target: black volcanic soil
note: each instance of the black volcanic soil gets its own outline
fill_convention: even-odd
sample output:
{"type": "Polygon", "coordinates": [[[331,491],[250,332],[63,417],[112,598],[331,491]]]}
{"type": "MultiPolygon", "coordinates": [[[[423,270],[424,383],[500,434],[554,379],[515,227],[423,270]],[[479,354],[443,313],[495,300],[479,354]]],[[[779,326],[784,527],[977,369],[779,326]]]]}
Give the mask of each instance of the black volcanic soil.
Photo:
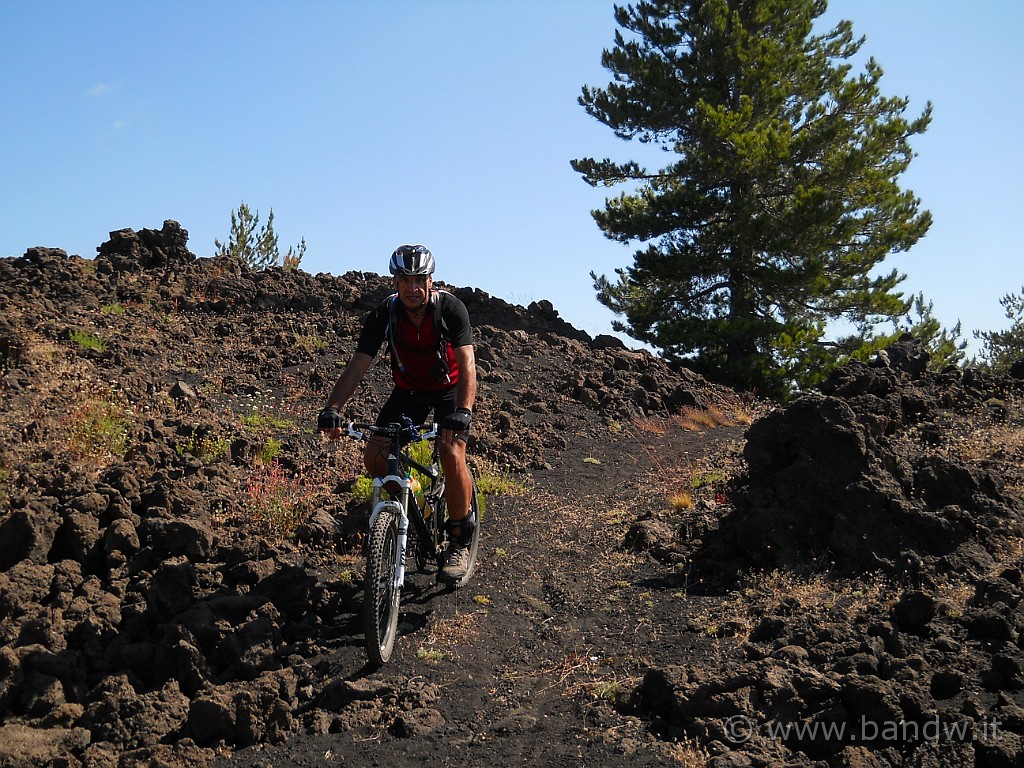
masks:
{"type": "MultiPolygon", "coordinates": [[[[909,339],[888,350],[888,363],[848,364],[816,391],[774,411],[607,337],[592,338],[563,322],[547,301],[519,308],[470,288],[451,288],[466,302],[476,327],[480,382],[472,458],[479,477],[489,477],[480,572],[465,590],[440,589],[427,574],[410,574],[395,658],[382,669],[367,666],[360,625],[364,508],[352,499],[360,446],[323,441],[311,424],[349,353],[363,314],[389,292],[387,280],[371,274],[252,273],[235,262],[194,258],[180,226],[167,221],[161,230],[115,231],[91,261],[43,247],[0,263],[0,766],[230,766],[411,765],[1008,766],[1024,762],[1024,668],[1021,566],[1024,537],[1020,380],[968,370],[927,371],[927,355],[909,339]]],[[[371,417],[388,389],[383,356],[345,416],[371,417]]]]}

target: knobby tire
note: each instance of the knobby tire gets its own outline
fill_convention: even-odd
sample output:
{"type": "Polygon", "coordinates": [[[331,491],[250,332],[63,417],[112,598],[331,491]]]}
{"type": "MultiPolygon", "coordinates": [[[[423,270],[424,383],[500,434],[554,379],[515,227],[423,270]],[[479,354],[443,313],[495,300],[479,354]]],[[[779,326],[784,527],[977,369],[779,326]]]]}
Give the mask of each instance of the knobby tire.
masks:
{"type": "Polygon", "coordinates": [[[393,509],[383,509],[370,531],[367,546],[367,560],[364,605],[365,634],[367,650],[370,661],[376,664],[386,663],[391,657],[396,639],[400,596],[395,588],[398,533],[398,521],[393,509]]]}

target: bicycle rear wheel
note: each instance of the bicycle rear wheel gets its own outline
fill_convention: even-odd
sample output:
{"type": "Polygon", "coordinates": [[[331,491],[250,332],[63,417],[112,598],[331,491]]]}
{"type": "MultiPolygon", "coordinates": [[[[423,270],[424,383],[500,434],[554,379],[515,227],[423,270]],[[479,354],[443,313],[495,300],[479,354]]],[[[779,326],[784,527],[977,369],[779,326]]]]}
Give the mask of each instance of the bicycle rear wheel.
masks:
{"type": "Polygon", "coordinates": [[[370,661],[376,664],[386,663],[392,655],[396,639],[400,597],[400,592],[395,585],[398,542],[398,522],[394,510],[384,509],[377,518],[369,534],[367,545],[367,560],[364,601],[364,627],[367,651],[370,661]]]}
{"type": "MultiPolygon", "coordinates": [[[[469,545],[469,560],[466,575],[453,584],[457,587],[466,586],[476,570],[482,523],[478,493],[474,479],[471,474],[472,484],[472,489],[470,502],[469,517],[475,521],[469,545]]],[[[438,531],[440,539],[444,538],[448,518],[446,501],[442,498],[438,501],[437,516],[438,531]]]]}

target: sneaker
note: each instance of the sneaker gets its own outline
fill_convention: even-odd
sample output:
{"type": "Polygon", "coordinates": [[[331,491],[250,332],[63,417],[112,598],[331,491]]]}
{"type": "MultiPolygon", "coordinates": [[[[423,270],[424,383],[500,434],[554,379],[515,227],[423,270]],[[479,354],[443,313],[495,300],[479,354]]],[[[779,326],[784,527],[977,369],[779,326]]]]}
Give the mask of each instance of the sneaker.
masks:
{"type": "Polygon", "coordinates": [[[451,539],[443,555],[442,564],[438,572],[438,580],[447,583],[455,583],[466,577],[468,572],[470,551],[468,544],[462,544],[451,539]]]}

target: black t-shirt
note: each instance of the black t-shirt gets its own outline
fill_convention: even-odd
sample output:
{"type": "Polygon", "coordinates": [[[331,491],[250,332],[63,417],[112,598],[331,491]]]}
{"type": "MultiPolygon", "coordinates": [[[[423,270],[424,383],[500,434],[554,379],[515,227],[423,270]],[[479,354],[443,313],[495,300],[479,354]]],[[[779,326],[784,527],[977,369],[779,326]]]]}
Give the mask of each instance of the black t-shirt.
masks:
{"type": "MultiPolygon", "coordinates": [[[[455,386],[459,382],[460,370],[453,351],[454,347],[467,346],[473,343],[472,329],[467,308],[462,301],[447,291],[433,291],[425,311],[421,327],[417,329],[399,302],[396,313],[397,325],[393,332],[394,348],[390,350],[393,372],[396,386],[409,391],[437,391],[455,386]],[[441,344],[441,330],[435,322],[435,301],[439,303],[441,317],[447,330],[445,344],[441,344]]],[[[391,318],[391,304],[393,297],[389,297],[367,315],[355,351],[375,357],[384,341],[392,345],[387,328],[391,318]]]]}

